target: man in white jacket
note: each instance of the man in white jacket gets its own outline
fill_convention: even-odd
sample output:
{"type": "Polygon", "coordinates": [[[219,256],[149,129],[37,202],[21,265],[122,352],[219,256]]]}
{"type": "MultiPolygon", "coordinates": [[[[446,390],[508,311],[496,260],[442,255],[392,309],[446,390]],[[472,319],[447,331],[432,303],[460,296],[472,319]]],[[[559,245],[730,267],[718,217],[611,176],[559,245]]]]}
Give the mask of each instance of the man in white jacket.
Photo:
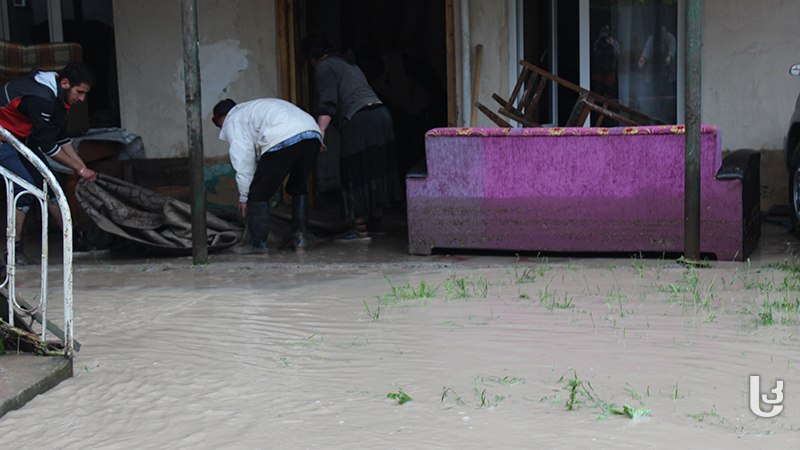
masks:
{"type": "Polygon", "coordinates": [[[308,214],[309,204],[306,181],[315,164],[316,157],[322,146],[322,135],[314,118],[291,103],[278,99],[258,99],[237,105],[233,100],[227,99],[218,103],[213,110],[213,123],[221,129],[219,138],[230,143],[229,153],[239,191],[239,207],[242,214],[247,219],[251,233],[251,243],[245,248],[244,253],[268,253],[269,213],[269,201],[288,174],[289,178],[285,187],[287,193],[292,196],[292,243],[297,253],[303,253],[308,245],[308,214]]]}

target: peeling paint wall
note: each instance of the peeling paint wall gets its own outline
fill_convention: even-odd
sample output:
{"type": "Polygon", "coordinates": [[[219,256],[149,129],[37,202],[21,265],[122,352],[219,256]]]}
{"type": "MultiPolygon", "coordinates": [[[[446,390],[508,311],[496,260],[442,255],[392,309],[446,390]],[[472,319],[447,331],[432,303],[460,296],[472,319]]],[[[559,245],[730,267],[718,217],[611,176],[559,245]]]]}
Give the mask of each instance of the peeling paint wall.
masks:
{"type": "MultiPolygon", "coordinates": [[[[785,0],[705,0],[704,5],[703,122],[720,126],[724,148],[781,149],[796,94],[800,91],[800,79],[788,75],[789,65],[800,61],[800,34],[796,33],[800,2],[785,0]]],[[[122,127],[143,137],[149,158],[187,156],[183,88],[180,1],[141,0],[136,2],[113,0],[117,43],[122,127]]],[[[274,1],[242,0],[220,1],[200,0],[198,4],[205,153],[210,158],[226,157],[226,150],[210,120],[210,110],[218,100],[229,97],[238,101],[279,95],[277,32],[274,1]]],[[[509,91],[509,43],[508,0],[469,0],[473,70],[475,45],[483,44],[483,51],[479,95],[477,99],[494,109],[493,92],[505,96],[509,91]]],[[[455,14],[457,104],[461,105],[461,51],[459,9],[461,0],[454,0],[455,14]]],[[[491,122],[479,112],[477,126],[492,126],[491,122]]]]}
{"type": "MultiPolygon", "coordinates": [[[[183,69],[181,6],[179,1],[141,0],[136,2],[115,0],[113,4],[117,50],[122,128],[143,137],[147,158],[188,157],[183,69]]],[[[230,97],[237,101],[279,96],[278,52],[274,1],[244,0],[209,1],[199,0],[197,4],[201,70],[204,152],[207,158],[226,157],[228,148],[218,139],[218,130],[211,122],[211,110],[218,100],[230,97]]]]}

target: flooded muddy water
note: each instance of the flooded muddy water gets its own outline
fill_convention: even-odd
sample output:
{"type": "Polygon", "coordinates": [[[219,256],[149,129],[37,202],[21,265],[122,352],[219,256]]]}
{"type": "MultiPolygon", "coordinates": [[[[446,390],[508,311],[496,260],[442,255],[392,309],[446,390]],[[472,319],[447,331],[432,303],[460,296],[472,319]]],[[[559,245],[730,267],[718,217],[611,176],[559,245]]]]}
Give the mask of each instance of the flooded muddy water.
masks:
{"type": "Polygon", "coordinates": [[[481,449],[494,448],[583,449],[649,448],[666,449],[800,449],[800,316],[795,275],[778,269],[755,270],[741,264],[720,264],[705,270],[619,259],[604,267],[585,267],[577,263],[553,263],[543,259],[507,267],[404,270],[363,268],[325,270],[311,267],[276,269],[213,267],[198,269],[87,270],[75,273],[75,337],[83,344],[75,359],[75,376],[0,420],[0,448],[123,449],[385,449],[481,449]],[[783,412],[774,418],[758,418],[749,408],[749,375],[760,375],[764,394],[779,380],[784,381],[783,412]],[[634,419],[611,412],[624,406],[651,410],[649,416],[634,419]],[[413,398],[402,405],[388,394],[413,398]]]}

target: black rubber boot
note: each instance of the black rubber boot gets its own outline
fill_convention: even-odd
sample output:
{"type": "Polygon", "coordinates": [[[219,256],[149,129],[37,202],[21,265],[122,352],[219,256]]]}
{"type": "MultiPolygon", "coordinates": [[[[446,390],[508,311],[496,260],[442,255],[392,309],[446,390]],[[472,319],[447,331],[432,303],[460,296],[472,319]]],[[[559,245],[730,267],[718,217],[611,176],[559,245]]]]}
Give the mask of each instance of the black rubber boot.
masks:
{"type": "Polygon", "coordinates": [[[23,266],[30,265],[31,262],[25,254],[23,244],[21,241],[15,243],[15,266],[23,266]]]}
{"type": "Polygon", "coordinates": [[[268,242],[270,209],[269,202],[262,202],[248,201],[247,206],[247,214],[251,237],[251,243],[245,247],[242,254],[263,253],[268,253],[268,242]]]}
{"type": "Polygon", "coordinates": [[[309,198],[307,194],[292,196],[292,245],[294,246],[296,253],[304,253],[308,246],[309,203],[309,198]]]}

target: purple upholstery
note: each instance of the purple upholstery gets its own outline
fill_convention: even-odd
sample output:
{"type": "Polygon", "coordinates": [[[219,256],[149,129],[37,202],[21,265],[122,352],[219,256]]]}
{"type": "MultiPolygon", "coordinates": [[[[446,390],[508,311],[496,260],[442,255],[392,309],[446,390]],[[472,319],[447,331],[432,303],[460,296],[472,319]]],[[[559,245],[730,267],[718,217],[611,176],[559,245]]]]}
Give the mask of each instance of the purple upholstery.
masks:
{"type": "MultiPolygon", "coordinates": [[[[684,126],[658,126],[630,128],[541,128],[433,129],[426,135],[427,178],[407,178],[409,250],[412,254],[430,254],[433,248],[584,252],[682,252],[684,244],[684,126]]],[[[716,126],[702,126],[701,252],[715,254],[721,260],[741,260],[743,256],[742,182],[738,181],[716,181],[714,177],[721,164],[720,138],[716,126]]]]}

